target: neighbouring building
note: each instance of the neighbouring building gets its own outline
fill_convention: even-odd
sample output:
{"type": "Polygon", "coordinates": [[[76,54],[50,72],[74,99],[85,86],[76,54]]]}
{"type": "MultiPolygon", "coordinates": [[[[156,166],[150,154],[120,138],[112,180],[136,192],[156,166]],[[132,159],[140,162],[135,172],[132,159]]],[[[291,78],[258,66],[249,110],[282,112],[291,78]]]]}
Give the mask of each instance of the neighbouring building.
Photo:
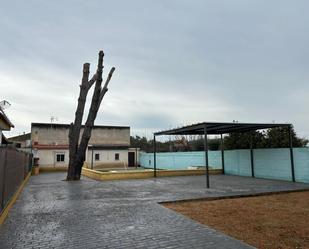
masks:
{"type": "Polygon", "coordinates": [[[7,143],[7,141],[5,137],[2,133],[2,131],[8,131],[12,128],[14,128],[14,126],[4,112],[1,108],[0,106],[0,145],[3,144],[7,143]]]}
{"type": "Polygon", "coordinates": [[[9,143],[13,145],[16,149],[26,152],[31,153],[31,133],[24,133],[24,134],[8,138],[7,139],[9,143]]]}
{"type": "MultiPolygon", "coordinates": [[[[130,126],[109,126],[99,125],[93,127],[91,136],[86,154],[86,163],[88,168],[116,168],[133,167],[137,166],[138,158],[137,148],[130,148],[130,126]]],[[[69,141],[68,137],[70,125],[66,124],[44,123],[31,123],[31,141],[34,157],[39,159],[39,165],[49,167],[67,166],[69,162],[69,141]]],[[[82,126],[80,138],[84,129],[82,126]]]]}

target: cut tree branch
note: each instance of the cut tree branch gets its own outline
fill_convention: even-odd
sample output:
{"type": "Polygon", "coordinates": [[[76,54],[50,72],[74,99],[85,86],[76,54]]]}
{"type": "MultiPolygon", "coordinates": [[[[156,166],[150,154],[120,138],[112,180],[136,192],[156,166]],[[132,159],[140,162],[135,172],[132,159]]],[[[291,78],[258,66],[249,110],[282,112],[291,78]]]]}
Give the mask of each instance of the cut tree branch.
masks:
{"type": "Polygon", "coordinates": [[[104,86],[100,93],[99,103],[99,107],[105,94],[108,90],[108,85],[110,81],[115,70],[115,67],[112,67],[105,82],[104,86]]]}
{"type": "Polygon", "coordinates": [[[88,81],[88,88],[90,89],[95,82],[96,82],[97,78],[97,74],[94,74],[92,78],[88,81]]]}

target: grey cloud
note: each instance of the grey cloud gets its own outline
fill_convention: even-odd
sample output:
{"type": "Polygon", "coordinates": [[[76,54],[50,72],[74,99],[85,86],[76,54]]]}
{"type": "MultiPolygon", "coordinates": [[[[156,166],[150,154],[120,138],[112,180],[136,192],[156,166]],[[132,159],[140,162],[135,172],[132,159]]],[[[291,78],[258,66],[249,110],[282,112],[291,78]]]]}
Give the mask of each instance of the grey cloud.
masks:
{"type": "Polygon", "coordinates": [[[253,121],[291,121],[302,135],[309,136],[307,106],[309,52],[307,46],[309,38],[308,31],[309,16],[307,14],[309,3],[303,0],[295,1],[238,0],[206,1],[47,1],[30,0],[26,2],[16,1],[2,2],[0,26],[1,33],[0,46],[0,74],[1,96],[13,104],[8,112],[13,120],[17,116],[15,133],[27,129],[31,121],[48,121],[50,115],[58,116],[61,121],[70,122],[73,117],[77,99],[82,66],[83,62],[90,62],[93,73],[95,70],[97,51],[103,48],[106,53],[106,71],[112,66],[116,66],[115,75],[96,122],[102,123],[131,125],[136,130],[163,128],[167,126],[207,120],[229,121],[236,119],[248,122],[253,121]]]}

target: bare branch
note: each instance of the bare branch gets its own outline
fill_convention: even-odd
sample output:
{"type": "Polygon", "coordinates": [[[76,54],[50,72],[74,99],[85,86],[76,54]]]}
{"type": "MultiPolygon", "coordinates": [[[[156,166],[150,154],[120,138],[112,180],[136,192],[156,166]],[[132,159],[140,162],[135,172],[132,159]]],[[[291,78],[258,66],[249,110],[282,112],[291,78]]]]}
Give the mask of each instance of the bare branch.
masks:
{"type": "Polygon", "coordinates": [[[84,63],[83,68],[83,75],[81,84],[82,86],[87,84],[88,82],[89,76],[89,72],[90,64],[88,63],[84,63]]]}
{"type": "Polygon", "coordinates": [[[100,93],[99,106],[105,94],[108,90],[108,85],[110,81],[115,70],[115,67],[112,67],[105,82],[104,86],[100,93]]]}
{"type": "Polygon", "coordinates": [[[97,79],[97,74],[94,74],[90,80],[88,82],[88,86],[86,87],[90,88],[91,88],[91,87],[95,82],[97,79]]]}
{"type": "Polygon", "coordinates": [[[112,67],[109,73],[103,88],[107,88],[108,85],[110,81],[115,70],[115,67],[112,67]]]}

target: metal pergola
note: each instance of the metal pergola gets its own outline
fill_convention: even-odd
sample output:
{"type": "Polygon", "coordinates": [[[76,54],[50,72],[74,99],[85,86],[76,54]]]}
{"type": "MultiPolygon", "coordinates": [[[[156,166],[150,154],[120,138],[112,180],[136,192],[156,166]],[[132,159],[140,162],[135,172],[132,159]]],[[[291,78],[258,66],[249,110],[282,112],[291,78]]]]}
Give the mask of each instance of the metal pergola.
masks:
{"type": "Polygon", "coordinates": [[[284,127],[288,127],[289,133],[290,158],[291,162],[291,169],[292,179],[295,183],[294,163],[292,141],[292,135],[291,131],[292,127],[292,124],[282,123],[254,123],[220,122],[205,122],[196,124],[168,130],[157,132],[154,133],[154,177],[158,176],[157,175],[156,160],[156,136],[165,135],[204,135],[205,166],[206,166],[205,174],[206,176],[206,187],[209,188],[209,171],[208,150],[208,146],[207,135],[221,135],[221,144],[222,166],[223,174],[225,173],[224,160],[224,151],[223,134],[234,133],[241,133],[250,132],[250,149],[251,167],[252,177],[255,177],[254,172],[254,161],[253,154],[252,135],[252,131],[267,129],[272,128],[284,127]]]}

